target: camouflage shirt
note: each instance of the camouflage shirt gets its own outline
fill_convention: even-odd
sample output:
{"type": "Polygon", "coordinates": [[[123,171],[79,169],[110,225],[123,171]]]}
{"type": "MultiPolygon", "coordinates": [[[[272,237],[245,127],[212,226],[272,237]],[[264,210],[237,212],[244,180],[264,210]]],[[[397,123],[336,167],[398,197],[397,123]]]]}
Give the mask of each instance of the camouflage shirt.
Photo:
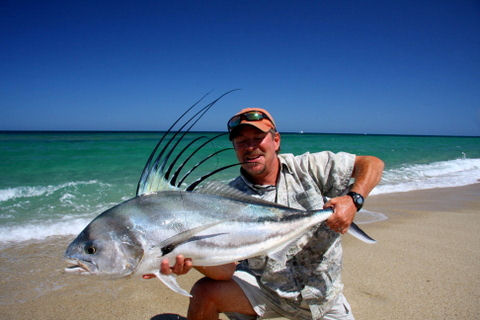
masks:
{"type": "MultiPolygon", "coordinates": [[[[239,264],[238,269],[250,272],[256,276],[261,287],[277,297],[282,308],[293,310],[303,309],[309,318],[320,319],[330,308],[337,296],[344,289],[341,281],[342,255],[341,238],[339,234],[329,229],[324,223],[311,229],[289,246],[287,253],[287,263],[283,264],[265,256],[253,258],[243,261],[239,264]]],[[[278,154],[281,166],[276,186],[266,185],[254,185],[241,175],[231,182],[231,186],[253,196],[295,208],[309,210],[322,208],[326,197],[335,197],[345,193],[349,185],[354,165],[355,155],[341,152],[336,154],[328,151],[316,153],[307,153],[297,156],[290,154],[278,154]]]]}

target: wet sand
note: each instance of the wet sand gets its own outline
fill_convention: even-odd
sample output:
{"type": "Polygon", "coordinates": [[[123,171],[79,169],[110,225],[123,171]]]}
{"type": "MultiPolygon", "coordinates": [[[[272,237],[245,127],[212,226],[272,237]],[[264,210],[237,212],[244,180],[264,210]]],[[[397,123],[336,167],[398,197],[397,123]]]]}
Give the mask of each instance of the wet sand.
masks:
{"type": "MultiPolygon", "coordinates": [[[[344,273],[345,293],[353,309],[356,319],[476,319],[480,311],[480,214],[480,184],[470,186],[373,196],[367,200],[365,209],[386,214],[388,220],[362,225],[363,229],[379,242],[374,245],[367,245],[349,236],[344,236],[344,273]]],[[[166,320],[179,319],[174,314],[185,315],[188,305],[188,298],[173,293],[156,279],[146,280],[135,278],[116,280],[101,280],[97,278],[65,274],[62,254],[71,238],[51,238],[41,243],[19,244],[0,249],[0,319],[143,319],[166,320]]],[[[178,279],[179,283],[188,290],[201,275],[195,271],[178,279]]]]}

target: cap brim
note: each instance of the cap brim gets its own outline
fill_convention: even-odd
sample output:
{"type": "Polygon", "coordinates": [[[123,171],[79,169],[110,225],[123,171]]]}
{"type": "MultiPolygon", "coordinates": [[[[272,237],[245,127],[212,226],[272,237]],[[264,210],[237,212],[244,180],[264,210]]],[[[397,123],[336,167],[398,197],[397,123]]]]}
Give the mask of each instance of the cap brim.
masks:
{"type": "Polygon", "coordinates": [[[268,132],[273,129],[272,126],[270,126],[260,122],[250,122],[246,121],[241,123],[231,131],[229,135],[229,139],[232,140],[238,130],[245,126],[250,126],[254,127],[259,130],[265,133],[268,132]]]}

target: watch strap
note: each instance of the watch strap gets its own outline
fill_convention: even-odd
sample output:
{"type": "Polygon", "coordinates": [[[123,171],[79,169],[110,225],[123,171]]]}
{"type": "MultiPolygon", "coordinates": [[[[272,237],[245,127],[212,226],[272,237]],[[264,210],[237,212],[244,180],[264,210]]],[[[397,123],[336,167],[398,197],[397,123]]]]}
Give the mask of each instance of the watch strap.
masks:
{"type": "Polygon", "coordinates": [[[351,191],[347,193],[352,199],[357,209],[357,213],[363,206],[364,202],[364,198],[361,194],[351,191]]]}

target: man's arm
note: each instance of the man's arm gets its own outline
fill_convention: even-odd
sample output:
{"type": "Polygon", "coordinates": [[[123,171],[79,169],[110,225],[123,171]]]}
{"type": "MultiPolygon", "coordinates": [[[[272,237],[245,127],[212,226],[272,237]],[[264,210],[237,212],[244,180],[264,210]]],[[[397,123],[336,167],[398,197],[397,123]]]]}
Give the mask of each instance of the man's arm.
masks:
{"type": "MultiPolygon", "coordinates": [[[[376,157],[370,156],[356,156],[352,176],[355,180],[353,185],[351,191],[361,194],[365,199],[371,191],[380,181],[384,166],[383,161],[376,157]]],[[[333,230],[343,234],[346,233],[355,216],[357,209],[351,197],[347,195],[334,198],[327,202],[324,207],[334,207],[334,213],[327,221],[327,225],[333,230]]]]}
{"type": "Polygon", "coordinates": [[[366,198],[374,187],[379,183],[381,178],[384,167],[383,161],[376,157],[370,156],[357,156],[355,160],[354,169],[352,176],[356,180],[351,190],[352,191],[359,193],[366,198]]]}

